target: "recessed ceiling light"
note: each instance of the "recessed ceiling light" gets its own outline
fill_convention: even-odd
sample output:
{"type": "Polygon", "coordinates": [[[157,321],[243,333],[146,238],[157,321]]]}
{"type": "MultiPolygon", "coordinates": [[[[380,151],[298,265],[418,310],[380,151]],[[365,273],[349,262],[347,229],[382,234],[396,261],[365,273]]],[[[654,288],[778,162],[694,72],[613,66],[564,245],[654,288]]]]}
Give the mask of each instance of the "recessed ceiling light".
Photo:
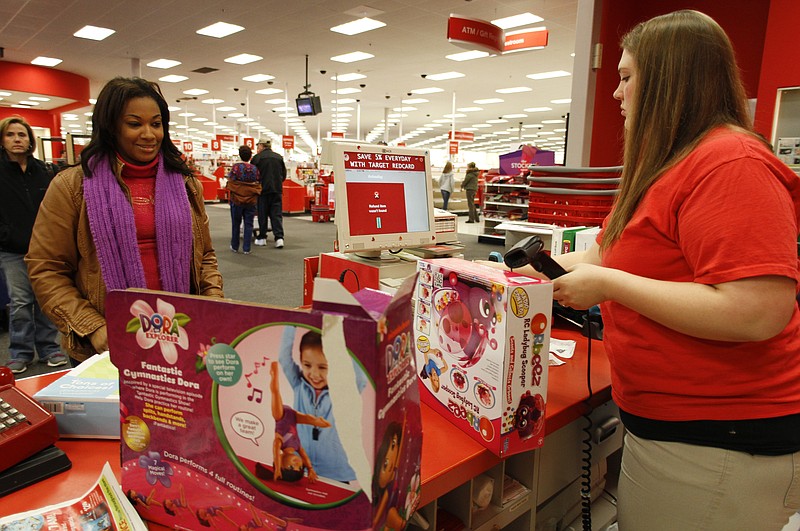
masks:
{"type": "Polygon", "coordinates": [[[402,102],[404,104],[414,104],[427,103],[430,101],[429,100],[422,98],[410,98],[408,99],[403,99],[402,102]]]}
{"type": "Polygon", "coordinates": [[[268,81],[274,79],[274,76],[266,74],[253,74],[255,75],[250,75],[242,78],[242,80],[252,82],[261,82],[268,81]]]}
{"type": "Polygon", "coordinates": [[[159,81],[171,83],[175,83],[183,81],[188,79],[189,78],[187,76],[177,75],[172,74],[174,75],[169,75],[158,78],[160,80],[159,81]]]}
{"type": "Polygon", "coordinates": [[[230,106],[221,106],[223,107],[218,107],[217,106],[216,111],[225,112],[232,111],[236,110],[236,107],[230,106]]]}
{"type": "Polygon", "coordinates": [[[508,121],[509,120],[501,119],[490,119],[485,121],[489,124],[492,124],[507,123],[508,121]]]}
{"type": "Polygon", "coordinates": [[[333,61],[344,63],[349,63],[369,59],[374,57],[375,55],[359,51],[349,53],[336,56],[329,58],[333,61]]]}
{"type": "Polygon", "coordinates": [[[35,65],[52,67],[58,65],[63,61],[60,59],[47,57],[43,56],[38,56],[30,62],[35,65]]]}
{"type": "Polygon", "coordinates": [[[487,98],[489,99],[484,99],[474,100],[473,103],[481,105],[491,104],[498,103],[503,103],[504,101],[503,99],[499,98],[487,98]]]}
{"type": "Polygon", "coordinates": [[[425,78],[429,80],[438,81],[465,77],[465,74],[459,72],[452,71],[436,74],[428,74],[425,78]]]}
{"type": "Polygon", "coordinates": [[[483,108],[481,107],[460,107],[462,108],[457,108],[457,111],[462,112],[475,112],[483,110],[483,108]]]}
{"type": "Polygon", "coordinates": [[[332,90],[331,93],[340,95],[353,94],[361,92],[361,90],[357,88],[349,87],[344,87],[346,88],[332,90]]]}
{"type": "Polygon", "coordinates": [[[527,124],[522,126],[523,129],[537,128],[541,128],[543,127],[542,124],[537,123],[535,124],[527,124]]]}
{"type": "Polygon", "coordinates": [[[224,100],[216,98],[211,98],[209,99],[205,99],[201,101],[201,103],[208,104],[217,104],[224,103],[224,100]]]}
{"type": "Polygon", "coordinates": [[[555,124],[566,123],[565,120],[561,119],[555,119],[551,120],[542,120],[542,123],[545,124],[555,124]]]}
{"type": "Polygon", "coordinates": [[[247,64],[258,61],[263,59],[263,57],[256,55],[247,53],[243,53],[235,56],[229,57],[223,60],[224,62],[242,65],[247,64]]]}
{"type": "Polygon", "coordinates": [[[507,29],[541,22],[545,19],[541,17],[528,12],[520,14],[498,19],[492,20],[491,23],[503,29],[507,29]]]}
{"type": "Polygon", "coordinates": [[[346,74],[334,75],[331,80],[343,82],[347,82],[366,78],[366,76],[362,74],[358,73],[348,73],[346,74]]]}
{"type": "Polygon", "coordinates": [[[532,107],[530,108],[524,108],[523,110],[530,113],[537,112],[543,112],[552,111],[552,108],[548,107],[532,107]]]}
{"type": "Polygon", "coordinates": [[[219,22],[200,29],[195,32],[199,34],[217,38],[222,38],[246,29],[240,26],[223,22],[219,22]]]}
{"type": "Polygon", "coordinates": [[[147,66],[155,68],[164,69],[168,69],[182,64],[180,61],[161,58],[162,59],[154,60],[147,64],[147,66]]]}
{"type": "Polygon", "coordinates": [[[51,100],[49,98],[37,96],[30,96],[28,99],[32,101],[46,102],[51,100]]]}
{"type": "Polygon", "coordinates": [[[500,89],[497,89],[496,92],[506,94],[526,92],[532,91],[531,87],[525,87],[519,86],[521,87],[512,87],[500,89]]]}
{"type": "Polygon", "coordinates": [[[438,124],[445,123],[450,123],[453,121],[450,119],[436,119],[432,121],[435,123],[440,123],[438,124]]]}
{"type": "Polygon", "coordinates": [[[347,35],[353,35],[372,30],[386,26],[386,23],[365,17],[353,21],[330,28],[331,31],[347,35]]]}
{"type": "Polygon", "coordinates": [[[245,113],[237,112],[236,113],[232,113],[228,114],[228,117],[235,118],[243,117],[245,113]]]}
{"type": "Polygon", "coordinates": [[[268,99],[263,102],[272,105],[276,105],[285,103],[285,99],[281,98],[277,98],[273,99],[268,99]]]}
{"type": "Polygon", "coordinates": [[[398,112],[408,112],[417,110],[417,108],[410,106],[402,106],[400,107],[396,107],[392,109],[393,111],[398,112]]]}
{"type": "Polygon", "coordinates": [[[470,51],[462,52],[445,56],[448,59],[455,61],[463,61],[476,59],[486,57],[490,55],[488,52],[476,50],[472,50],[470,51]]]}
{"type": "Polygon", "coordinates": [[[521,113],[512,113],[514,114],[509,114],[503,115],[503,117],[508,119],[519,118],[523,118],[527,117],[527,114],[521,113]]]}
{"type": "Polygon", "coordinates": [[[550,103],[557,104],[567,104],[571,103],[572,99],[570,98],[566,98],[562,99],[550,100],[550,103]]]}
{"type": "Polygon", "coordinates": [[[88,25],[82,28],[73,34],[76,37],[98,41],[102,41],[109,36],[115,33],[116,30],[88,25]]]}
{"type": "Polygon", "coordinates": [[[545,72],[529,74],[525,76],[531,79],[538,80],[548,79],[562,77],[570,76],[572,74],[566,71],[560,70],[545,72]]]}
{"type": "Polygon", "coordinates": [[[274,88],[266,88],[264,89],[260,89],[255,91],[256,94],[269,95],[282,93],[283,91],[282,89],[274,88]]]}
{"type": "Polygon", "coordinates": [[[201,117],[196,117],[191,119],[194,122],[207,122],[208,120],[207,118],[201,117]]]}
{"type": "Polygon", "coordinates": [[[341,99],[336,99],[332,100],[332,103],[339,105],[354,103],[356,102],[356,100],[352,98],[339,98],[341,99]]]}
{"type": "Polygon", "coordinates": [[[183,93],[189,95],[197,96],[209,93],[209,91],[204,89],[194,88],[192,89],[184,90],[183,93]]]}
{"type": "Polygon", "coordinates": [[[492,126],[489,124],[484,123],[482,124],[473,124],[472,128],[489,128],[492,126]]]}
{"type": "Polygon", "coordinates": [[[19,102],[20,104],[28,106],[37,106],[41,104],[39,102],[24,100],[19,102]]]}
{"type": "Polygon", "coordinates": [[[413,94],[429,94],[441,92],[445,92],[443,91],[445,90],[437,87],[430,87],[426,88],[414,89],[410,91],[413,94]]]}
{"type": "Polygon", "coordinates": [[[179,114],[178,115],[178,116],[185,117],[189,117],[196,116],[196,114],[194,113],[188,112],[184,112],[179,114]]]}

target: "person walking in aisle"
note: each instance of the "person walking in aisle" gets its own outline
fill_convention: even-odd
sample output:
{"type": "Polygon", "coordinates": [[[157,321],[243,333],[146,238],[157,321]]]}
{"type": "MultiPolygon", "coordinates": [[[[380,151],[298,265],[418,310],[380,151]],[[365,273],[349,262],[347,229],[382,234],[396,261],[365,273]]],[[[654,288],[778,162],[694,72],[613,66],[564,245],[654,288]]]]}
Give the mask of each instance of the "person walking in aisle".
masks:
{"type": "Polygon", "coordinates": [[[447,210],[448,208],[449,200],[454,188],[453,166],[451,161],[447,161],[443,169],[442,174],[439,180],[439,185],[443,200],[442,210],[447,210]]]}
{"type": "Polygon", "coordinates": [[[59,349],[57,328],[41,310],[32,288],[24,258],[29,246],[34,224],[40,205],[51,180],[45,164],[33,156],[36,146],[35,135],[30,125],[20,117],[9,117],[0,121],[0,209],[0,267],[4,274],[10,300],[9,309],[9,360],[7,365],[15,375],[25,372],[38,352],[39,360],[53,367],[67,365],[68,359],[59,349]]]}
{"type": "Polygon", "coordinates": [[[478,181],[479,171],[474,161],[467,164],[467,171],[464,179],[461,184],[461,190],[466,192],[466,197],[468,205],[468,221],[465,223],[474,223],[479,221],[479,216],[475,202],[475,198],[478,188],[478,181]]]}
{"type": "Polygon", "coordinates": [[[230,248],[234,253],[238,253],[240,238],[241,223],[244,222],[244,232],[243,251],[245,255],[250,254],[253,231],[253,222],[256,211],[256,207],[261,190],[260,177],[258,170],[255,166],[249,163],[253,152],[249,146],[243,145],[239,147],[239,155],[242,161],[233,165],[228,176],[227,187],[230,194],[230,203],[232,222],[232,234],[230,248]]]}
{"type": "Polygon", "coordinates": [[[800,178],[774,156],[770,146],[752,128],[747,99],[730,39],[715,21],[700,12],[685,10],[659,16],[635,26],[621,41],[620,82],[614,93],[625,120],[624,160],[619,195],[591,249],[555,257],[569,272],[553,281],[555,301],[572,308],[587,308],[600,303],[604,326],[604,345],[611,364],[612,394],[626,429],[619,484],[618,518],[620,531],[694,529],[713,530],[781,530],[800,506],[800,308],[796,300],[799,273],[797,247],[800,206],[800,178]]]}
{"type": "Polygon", "coordinates": [[[282,217],[282,186],[287,174],[285,164],[282,156],[271,149],[271,141],[267,139],[259,139],[257,146],[258,153],[253,157],[251,163],[257,167],[261,176],[262,191],[258,201],[258,211],[259,233],[255,244],[261,246],[266,245],[267,233],[267,218],[275,239],[275,248],[284,248],[284,235],[282,217]]]}
{"type": "Polygon", "coordinates": [[[82,151],[80,164],[62,171],[53,181],[42,202],[26,259],[33,287],[42,307],[63,334],[62,348],[77,362],[108,349],[105,309],[106,292],[117,289],[142,288],[223,298],[222,281],[211,239],[201,185],[171,140],[167,126],[170,118],[168,106],[157,84],[140,78],[117,77],[108,82],[99,93],[92,117],[92,138],[82,151]]]}

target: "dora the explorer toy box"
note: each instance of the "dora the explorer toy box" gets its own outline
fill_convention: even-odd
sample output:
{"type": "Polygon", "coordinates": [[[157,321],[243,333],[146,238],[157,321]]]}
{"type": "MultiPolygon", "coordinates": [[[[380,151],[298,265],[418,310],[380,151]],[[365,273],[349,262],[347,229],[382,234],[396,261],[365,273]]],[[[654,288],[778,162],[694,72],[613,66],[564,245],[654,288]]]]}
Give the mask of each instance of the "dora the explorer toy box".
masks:
{"type": "Polygon", "coordinates": [[[506,456],[543,445],[552,298],[552,283],[458,259],[446,258],[419,261],[414,324],[416,358],[420,382],[421,399],[498,456],[506,456]]]}
{"type": "Polygon", "coordinates": [[[420,484],[421,431],[418,386],[411,344],[411,277],[394,297],[370,289],[351,295],[335,281],[320,279],[314,289],[315,299],[311,311],[284,309],[230,301],[141,290],[111,292],[107,301],[111,357],[120,374],[122,488],[144,519],[179,529],[217,529],[345,530],[402,529],[418,503],[420,484]]]}

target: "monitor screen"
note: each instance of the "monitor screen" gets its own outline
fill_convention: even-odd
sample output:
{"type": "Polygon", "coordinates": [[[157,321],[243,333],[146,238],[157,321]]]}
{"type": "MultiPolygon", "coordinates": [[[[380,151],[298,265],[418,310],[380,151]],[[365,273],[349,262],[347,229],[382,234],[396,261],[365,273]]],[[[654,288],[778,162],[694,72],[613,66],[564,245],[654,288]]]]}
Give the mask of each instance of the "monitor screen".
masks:
{"type": "Polygon", "coordinates": [[[335,213],[334,217],[337,229],[338,249],[343,252],[365,252],[430,246],[435,243],[433,196],[429,151],[425,150],[353,143],[330,143],[334,171],[335,213]]]}
{"type": "Polygon", "coordinates": [[[320,98],[317,96],[310,95],[312,96],[303,96],[296,98],[296,105],[298,116],[313,116],[320,113],[322,111],[320,98]]]}

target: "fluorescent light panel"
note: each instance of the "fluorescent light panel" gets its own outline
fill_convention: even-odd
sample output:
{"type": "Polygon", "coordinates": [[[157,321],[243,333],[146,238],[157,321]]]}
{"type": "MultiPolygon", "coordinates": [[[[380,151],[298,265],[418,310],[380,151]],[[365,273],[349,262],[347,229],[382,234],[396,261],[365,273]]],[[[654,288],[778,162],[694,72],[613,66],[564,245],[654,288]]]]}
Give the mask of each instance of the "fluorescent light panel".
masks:
{"type": "Polygon", "coordinates": [[[410,91],[413,94],[430,94],[435,93],[444,92],[444,89],[443,89],[436,87],[430,87],[426,88],[414,89],[410,91]]]}
{"type": "Polygon", "coordinates": [[[43,56],[39,56],[32,60],[31,64],[42,66],[52,67],[60,64],[63,60],[56,58],[52,58],[43,56]]]}
{"type": "Polygon", "coordinates": [[[550,103],[557,104],[567,104],[571,103],[572,99],[570,98],[563,98],[565,99],[561,99],[551,100],[550,103]]]}
{"type": "Polygon", "coordinates": [[[200,29],[195,32],[199,34],[217,38],[223,38],[232,34],[236,33],[245,29],[244,27],[219,21],[209,26],[200,29]]]}
{"type": "Polygon", "coordinates": [[[528,12],[520,14],[493,20],[492,19],[491,23],[503,29],[507,29],[541,22],[545,19],[541,17],[528,12]]]}
{"type": "Polygon", "coordinates": [[[88,25],[82,28],[73,34],[76,37],[97,41],[101,41],[115,33],[116,30],[88,25]]]}
{"type": "Polygon", "coordinates": [[[455,61],[464,61],[476,59],[486,57],[491,55],[487,52],[476,50],[468,51],[444,56],[448,59],[455,61]]]}
{"type": "Polygon", "coordinates": [[[504,101],[503,99],[499,98],[487,98],[489,99],[484,99],[474,100],[473,103],[481,105],[491,104],[498,103],[503,103],[504,101]]]}
{"type": "Polygon", "coordinates": [[[147,63],[147,66],[154,68],[165,69],[169,69],[182,64],[180,61],[161,58],[147,63]]]}
{"type": "Polygon", "coordinates": [[[258,61],[263,59],[263,57],[257,55],[246,53],[243,53],[224,59],[224,62],[241,65],[247,64],[258,61]]]}
{"type": "Polygon", "coordinates": [[[250,82],[261,82],[268,81],[274,79],[274,76],[266,74],[253,74],[255,75],[250,75],[242,78],[242,80],[250,82]]]}
{"type": "Polygon", "coordinates": [[[187,95],[197,96],[209,93],[209,91],[204,89],[194,88],[193,89],[189,89],[182,92],[187,95]]]}
{"type": "Polygon", "coordinates": [[[360,93],[361,91],[360,89],[351,87],[347,87],[339,89],[333,90],[332,89],[331,93],[341,95],[360,93]]]}
{"type": "Polygon", "coordinates": [[[366,78],[366,76],[362,74],[358,73],[346,73],[348,74],[335,75],[330,79],[334,81],[345,82],[353,81],[366,78]]]}
{"type": "Polygon", "coordinates": [[[385,23],[366,17],[364,17],[353,21],[330,28],[331,31],[347,35],[354,35],[386,26],[385,23]]]}
{"type": "Polygon", "coordinates": [[[513,87],[498,89],[495,91],[502,94],[508,94],[526,92],[532,91],[531,87],[525,87],[519,86],[521,87],[513,87]]]}
{"type": "Polygon", "coordinates": [[[282,89],[274,88],[267,88],[263,89],[260,89],[255,91],[256,94],[269,95],[278,94],[283,92],[283,90],[282,89]]]}
{"type": "Polygon", "coordinates": [[[373,56],[375,55],[364,52],[358,51],[331,57],[332,61],[344,63],[350,63],[368,59],[375,57],[373,56]]]}
{"type": "Polygon", "coordinates": [[[570,76],[572,74],[566,71],[560,70],[545,72],[529,74],[525,76],[531,79],[538,80],[548,79],[562,77],[570,76]]]}
{"type": "Polygon", "coordinates": [[[453,71],[449,71],[451,72],[447,72],[436,74],[428,74],[426,77],[427,80],[437,81],[453,79],[458,78],[465,77],[465,74],[459,72],[453,71]]]}
{"type": "Polygon", "coordinates": [[[175,83],[183,81],[188,79],[188,77],[186,76],[178,75],[172,74],[174,75],[170,75],[159,77],[159,81],[171,83],[175,83]]]}

